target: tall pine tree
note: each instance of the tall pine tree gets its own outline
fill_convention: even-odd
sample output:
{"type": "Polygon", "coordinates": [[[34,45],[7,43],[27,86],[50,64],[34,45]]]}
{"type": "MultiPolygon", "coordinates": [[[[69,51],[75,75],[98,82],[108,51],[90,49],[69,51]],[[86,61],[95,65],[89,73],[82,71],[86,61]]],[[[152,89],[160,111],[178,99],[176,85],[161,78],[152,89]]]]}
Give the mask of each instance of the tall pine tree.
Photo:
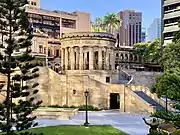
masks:
{"type": "Polygon", "coordinates": [[[36,95],[38,92],[36,86],[40,85],[36,82],[34,82],[34,79],[39,76],[38,71],[39,69],[37,68],[38,64],[34,61],[34,57],[30,55],[32,42],[31,41],[33,37],[31,28],[29,26],[28,18],[28,14],[26,11],[26,4],[28,4],[26,0],[0,0],[0,24],[1,34],[3,34],[4,42],[0,45],[2,54],[0,56],[0,73],[7,75],[7,86],[5,90],[5,96],[4,100],[0,105],[0,129],[8,135],[17,133],[20,131],[25,130],[38,124],[33,121],[37,118],[31,115],[33,111],[37,109],[42,102],[36,99],[36,95]],[[13,53],[20,49],[20,52],[17,56],[13,53]],[[16,131],[15,133],[12,131],[12,127],[16,127],[16,131]]]}

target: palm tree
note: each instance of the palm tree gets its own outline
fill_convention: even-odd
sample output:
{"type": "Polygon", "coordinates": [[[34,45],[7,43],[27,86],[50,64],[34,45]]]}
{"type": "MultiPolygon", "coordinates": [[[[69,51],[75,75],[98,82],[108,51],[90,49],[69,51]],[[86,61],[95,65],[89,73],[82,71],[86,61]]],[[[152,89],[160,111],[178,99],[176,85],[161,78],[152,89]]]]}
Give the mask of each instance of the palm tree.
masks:
{"type": "Polygon", "coordinates": [[[97,32],[103,32],[104,31],[102,25],[103,27],[103,20],[104,22],[103,18],[99,17],[98,16],[92,24],[92,31],[97,32]]]}
{"type": "Polygon", "coordinates": [[[108,14],[104,16],[103,27],[106,31],[112,34],[114,34],[115,30],[117,30],[118,26],[121,25],[121,21],[122,22],[120,18],[119,18],[117,14],[113,13],[108,13],[108,14]]]}

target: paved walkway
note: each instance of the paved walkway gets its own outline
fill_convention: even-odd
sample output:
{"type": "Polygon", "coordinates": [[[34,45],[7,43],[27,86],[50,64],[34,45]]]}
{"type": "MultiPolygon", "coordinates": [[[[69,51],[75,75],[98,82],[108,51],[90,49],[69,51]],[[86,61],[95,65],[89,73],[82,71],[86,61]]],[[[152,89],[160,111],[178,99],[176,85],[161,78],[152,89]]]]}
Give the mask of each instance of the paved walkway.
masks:
{"type": "MultiPolygon", "coordinates": [[[[146,117],[148,116],[140,115],[125,114],[121,114],[118,112],[107,111],[103,112],[90,112],[89,115],[89,123],[93,125],[111,125],[117,128],[118,129],[123,131],[131,135],[147,135],[148,131],[148,126],[145,125],[142,119],[142,117],[146,117]]],[[[85,117],[85,113],[84,112],[80,112],[77,116],[72,117],[71,120],[38,120],[39,124],[39,126],[46,126],[65,125],[83,125],[85,117]]]]}

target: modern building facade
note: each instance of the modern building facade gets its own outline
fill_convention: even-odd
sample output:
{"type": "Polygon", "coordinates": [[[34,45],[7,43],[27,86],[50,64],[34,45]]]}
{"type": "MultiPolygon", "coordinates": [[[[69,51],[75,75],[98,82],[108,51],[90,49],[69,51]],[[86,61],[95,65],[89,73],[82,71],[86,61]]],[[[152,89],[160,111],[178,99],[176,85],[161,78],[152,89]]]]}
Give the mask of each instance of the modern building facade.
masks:
{"type": "Polygon", "coordinates": [[[163,24],[162,29],[162,36],[163,42],[162,40],[164,47],[167,43],[171,43],[172,41],[173,36],[174,32],[175,32],[179,30],[178,23],[178,22],[180,18],[180,1],[178,0],[163,0],[161,1],[162,3],[162,21],[163,19],[162,26],[163,24]]]}
{"type": "Polygon", "coordinates": [[[141,39],[142,41],[140,42],[146,42],[146,38],[147,36],[146,32],[146,28],[142,28],[141,39]]]}
{"type": "Polygon", "coordinates": [[[60,57],[60,46],[61,48],[60,38],[64,33],[77,32],[89,32],[90,30],[90,14],[88,13],[77,11],[70,13],[62,11],[51,11],[45,10],[40,8],[40,0],[29,0],[29,2],[28,15],[31,26],[34,30],[35,37],[33,38],[32,53],[37,56],[44,58],[46,55],[46,49],[48,45],[48,55],[50,59],[52,59],[56,57],[60,57]],[[44,33],[36,33],[37,29],[38,29],[44,33]]]}
{"type": "Polygon", "coordinates": [[[156,39],[161,37],[161,22],[160,18],[155,18],[157,19],[154,19],[152,23],[147,30],[147,41],[152,41],[156,39]]]}
{"type": "Polygon", "coordinates": [[[137,43],[141,42],[142,40],[141,33],[142,35],[142,14],[141,12],[137,12],[134,10],[123,10],[125,11],[121,11],[118,15],[119,15],[121,20],[122,20],[122,23],[119,29],[120,37],[119,35],[120,39],[120,45],[127,46],[132,46],[137,43]]]}

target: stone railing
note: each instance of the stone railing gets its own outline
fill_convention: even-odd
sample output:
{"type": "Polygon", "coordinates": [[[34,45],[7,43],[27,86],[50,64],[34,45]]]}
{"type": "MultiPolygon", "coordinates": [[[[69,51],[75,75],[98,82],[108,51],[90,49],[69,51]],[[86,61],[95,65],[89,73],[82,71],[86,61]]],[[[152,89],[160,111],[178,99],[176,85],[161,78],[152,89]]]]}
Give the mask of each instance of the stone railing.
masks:
{"type": "Polygon", "coordinates": [[[154,106],[149,103],[142,98],[140,97],[132,91],[131,87],[130,87],[126,85],[125,86],[127,91],[128,89],[128,94],[130,94],[134,97],[135,101],[134,104],[135,102],[135,106],[136,110],[138,108],[142,111],[137,112],[140,113],[145,113],[149,114],[157,112],[156,111],[156,106],[154,106]]]}
{"type": "Polygon", "coordinates": [[[32,116],[37,116],[38,119],[50,119],[65,120],[69,120],[70,118],[71,117],[77,115],[78,111],[78,109],[71,109],[67,108],[69,109],[61,108],[41,108],[37,109],[37,110],[33,112],[32,116]]]}
{"type": "Polygon", "coordinates": [[[93,78],[92,79],[89,75],[88,77],[89,81],[97,87],[102,88],[106,88],[110,85],[109,84],[98,81],[93,78]]]}
{"type": "Polygon", "coordinates": [[[132,83],[134,78],[132,77],[134,76],[132,76],[125,71],[123,70],[121,70],[120,73],[127,81],[128,79],[128,83],[126,84],[131,84],[132,83]]]}
{"type": "Polygon", "coordinates": [[[109,38],[114,39],[114,35],[110,34],[111,33],[99,32],[72,32],[74,33],[69,33],[63,34],[61,39],[66,38],[81,37],[94,37],[109,38]]]}
{"type": "MultiPolygon", "coordinates": [[[[150,89],[142,85],[131,85],[130,88],[134,91],[142,91],[143,92],[152,99],[165,108],[166,106],[166,101],[162,100],[164,99],[158,98],[157,94],[153,93],[151,93],[150,89]]],[[[173,107],[172,108],[170,104],[167,104],[167,108],[169,111],[176,112],[176,108],[175,110],[173,107]]]]}

